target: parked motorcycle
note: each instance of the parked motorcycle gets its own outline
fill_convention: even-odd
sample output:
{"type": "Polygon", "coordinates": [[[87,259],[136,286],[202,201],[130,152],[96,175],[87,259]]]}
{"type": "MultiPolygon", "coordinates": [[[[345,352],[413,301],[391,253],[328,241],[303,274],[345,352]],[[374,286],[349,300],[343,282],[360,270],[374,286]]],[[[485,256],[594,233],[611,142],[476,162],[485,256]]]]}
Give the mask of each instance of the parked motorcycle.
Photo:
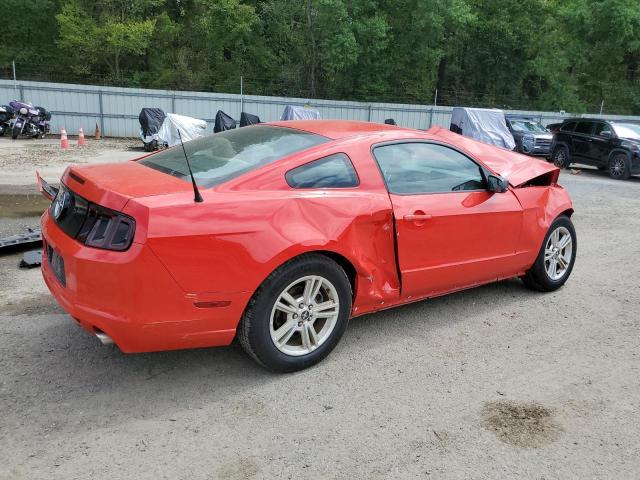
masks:
{"type": "Polygon", "coordinates": [[[49,132],[50,128],[49,122],[52,114],[42,107],[34,106],[31,104],[15,100],[10,103],[10,107],[14,110],[16,117],[12,124],[12,139],[16,139],[19,136],[23,136],[35,138],[42,138],[49,132]]]}
{"type": "Polygon", "coordinates": [[[13,118],[14,114],[13,110],[10,106],[6,105],[2,105],[0,108],[0,136],[3,136],[7,130],[11,130],[11,121],[13,118]]]}

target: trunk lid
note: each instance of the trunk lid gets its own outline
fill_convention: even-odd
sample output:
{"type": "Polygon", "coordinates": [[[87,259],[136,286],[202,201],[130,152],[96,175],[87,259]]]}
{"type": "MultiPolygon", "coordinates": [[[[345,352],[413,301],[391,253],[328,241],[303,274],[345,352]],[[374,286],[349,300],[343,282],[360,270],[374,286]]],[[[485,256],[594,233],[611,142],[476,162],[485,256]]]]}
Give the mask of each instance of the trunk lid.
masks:
{"type": "Polygon", "coordinates": [[[121,163],[101,164],[69,167],[63,175],[62,182],[72,191],[82,197],[97,204],[120,212],[131,198],[154,196],[193,190],[192,186],[185,181],[139,164],[135,160],[121,163]]]}

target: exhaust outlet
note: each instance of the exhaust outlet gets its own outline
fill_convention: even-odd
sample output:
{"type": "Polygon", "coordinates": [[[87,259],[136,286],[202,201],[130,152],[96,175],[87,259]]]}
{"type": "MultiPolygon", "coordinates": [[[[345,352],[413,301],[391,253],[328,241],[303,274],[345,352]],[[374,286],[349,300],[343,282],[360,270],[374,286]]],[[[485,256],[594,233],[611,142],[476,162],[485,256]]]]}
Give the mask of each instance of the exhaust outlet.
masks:
{"type": "Polygon", "coordinates": [[[95,333],[96,336],[100,341],[103,345],[112,345],[115,343],[114,342],[110,336],[109,337],[106,333],[97,330],[95,333]]]}

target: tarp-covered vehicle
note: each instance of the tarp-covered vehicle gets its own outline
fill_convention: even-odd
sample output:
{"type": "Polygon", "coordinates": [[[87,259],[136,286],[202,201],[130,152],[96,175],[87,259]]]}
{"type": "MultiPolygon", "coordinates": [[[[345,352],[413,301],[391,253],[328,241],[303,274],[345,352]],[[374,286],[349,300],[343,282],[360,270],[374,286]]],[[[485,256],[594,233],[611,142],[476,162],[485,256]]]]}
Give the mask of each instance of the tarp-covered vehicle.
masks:
{"type": "Polygon", "coordinates": [[[454,132],[473,139],[510,150],[514,150],[516,143],[512,135],[507,126],[505,116],[503,111],[498,109],[487,109],[460,107],[454,107],[452,113],[450,130],[454,132]]]}
{"type": "Polygon", "coordinates": [[[317,120],[321,119],[319,111],[315,109],[311,108],[307,106],[299,106],[287,105],[285,108],[281,117],[281,121],[294,120],[317,120]]]}
{"type": "Polygon", "coordinates": [[[143,108],[139,115],[139,120],[141,128],[140,133],[141,140],[143,141],[145,151],[152,151],[162,148],[172,147],[180,143],[180,135],[183,142],[186,142],[206,135],[207,124],[206,121],[186,116],[171,113],[167,114],[161,109],[157,108],[143,108]]]}
{"type": "Polygon", "coordinates": [[[219,110],[216,114],[214,125],[214,133],[218,133],[224,131],[230,130],[236,128],[238,122],[232,117],[221,110],[219,110]]]}

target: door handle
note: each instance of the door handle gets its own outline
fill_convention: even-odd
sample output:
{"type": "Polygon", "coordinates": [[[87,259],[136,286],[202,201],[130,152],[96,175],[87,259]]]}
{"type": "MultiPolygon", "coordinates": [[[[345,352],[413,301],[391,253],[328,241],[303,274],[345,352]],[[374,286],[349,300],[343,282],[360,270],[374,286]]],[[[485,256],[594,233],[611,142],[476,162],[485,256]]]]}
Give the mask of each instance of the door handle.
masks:
{"type": "Polygon", "coordinates": [[[415,222],[420,221],[424,221],[428,220],[432,218],[432,214],[419,213],[415,213],[413,214],[409,214],[404,216],[403,219],[406,221],[415,222]]]}

